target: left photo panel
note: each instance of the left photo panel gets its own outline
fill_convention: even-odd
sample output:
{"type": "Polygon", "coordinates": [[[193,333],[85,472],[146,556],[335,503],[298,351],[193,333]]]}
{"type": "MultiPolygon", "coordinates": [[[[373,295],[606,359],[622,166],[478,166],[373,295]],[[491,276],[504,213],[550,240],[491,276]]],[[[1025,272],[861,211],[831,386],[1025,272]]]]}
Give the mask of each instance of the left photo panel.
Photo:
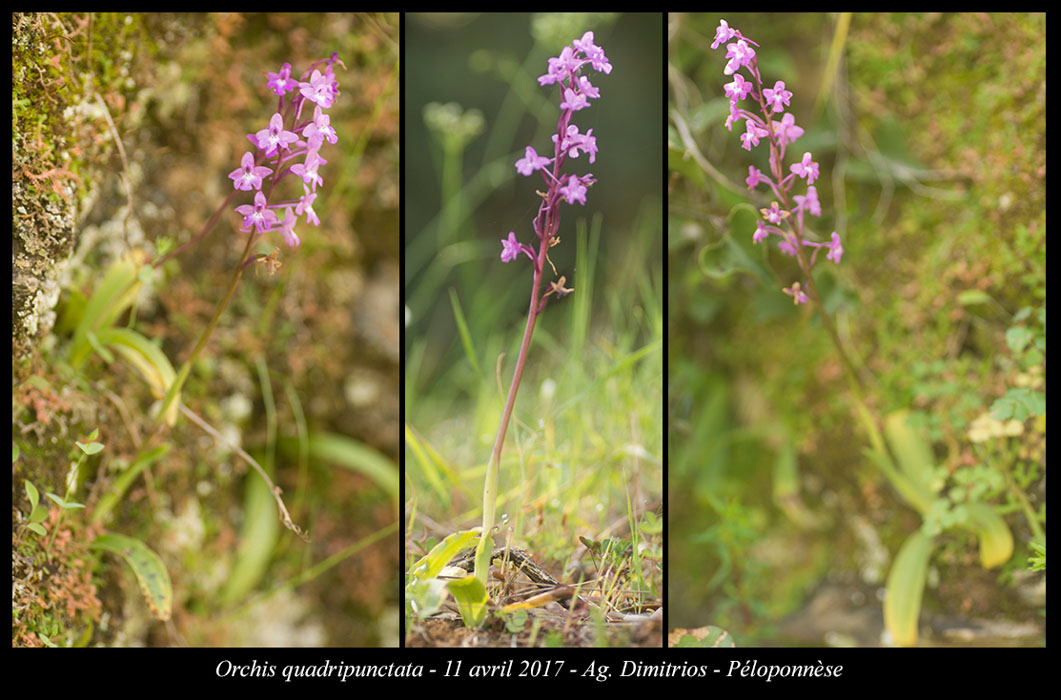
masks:
{"type": "Polygon", "coordinates": [[[400,14],[212,14],[18,13],[12,15],[12,285],[12,554],[13,646],[399,647],[402,610],[399,450],[401,446],[400,14]]]}

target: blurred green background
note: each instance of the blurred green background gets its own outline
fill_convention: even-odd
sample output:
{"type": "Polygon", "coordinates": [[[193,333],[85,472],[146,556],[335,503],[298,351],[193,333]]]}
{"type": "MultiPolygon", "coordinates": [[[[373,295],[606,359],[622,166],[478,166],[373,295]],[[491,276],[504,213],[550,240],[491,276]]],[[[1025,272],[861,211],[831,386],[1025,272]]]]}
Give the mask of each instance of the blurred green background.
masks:
{"type": "MultiPolygon", "coordinates": [[[[601,211],[609,229],[600,241],[602,285],[621,274],[614,262],[634,258],[623,251],[640,244],[633,221],[659,213],[646,210],[646,195],[662,199],[662,158],[658,136],[663,123],[658,100],[661,65],[662,18],[657,15],[557,15],[448,13],[440,15],[409,14],[406,19],[405,120],[406,194],[405,262],[409,341],[431,336],[423,370],[429,374],[453,360],[455,331],[447,297],[439,293],[454,281],[493,289],[483,308],[469,307],[468,316],[493,322],[523,314],[527,290],[503,281],[513,278],[513,266],[490,264],[500,255],[500,240],[513,230],[522,242],[531,242],[540,178],[520,176],[513,167],[529,144],[540,153],[548,152],[559,114],[557,90],[539,87],[536,78],[546,71],[548,58],[590,29],[615,68],[609,76],[586,70],[602,97],[573,120],[583,133],[592,128],[601,152],[592,166],[584,156],[570,162],[571,172],[592,173],[599,181],[590,191],[587,206],[571,205],[565,209],[561,241],[573,243],[574,220],[601,211]],[[458,150],[424,122],[428,104],[455,104],[461,115],[479,124],[477,135],[467,138],[454,163],[447,159],[447,149],[458,150]]],[[[559,272],[577,284],[578,270],[572,269],[575,245],[561,245],[550,255],[559,272]]],[[[647,262],[658,260],[660,253],[650,240],[642,254],[647,262]]],[[[463,127],[448,129],[452,136],[463,127]]]]}
{"type": "Polygon", "coordinates": [[[810,150],[822,169],[817,185],[824,217],[809,220],[820,241],[839,231],[845,251],[841,266],[820,259],[814,271],[827,309],[834,313],[842,341],[876,379],[868,401],[879,415],[908,408],[929,437],[944,478],[938,505],[944,518],[958,502],[984,501],[1005,517],[1017,543],[1014,555],[999,571],[977,567],[975,538],[947,530],[930,568],[921,619],[926,644],[1042,644],[1045,573],[1029,571],[1030,544],[1045,519],[1045,414],[1022,419],[1018,435],[981,441],[975,424],[1014,386],[1033,394],[1045,392],[1045,356],[1017,335],[1045,345],[1045,16],[1037,14],[855,14],[846,20],[838,14],[749,14],[669,15],[669,319],[668,609],[671,627],[722,626],[742,645],[877,645],[883,642],[880,599],[885,575],[899,545],[922,521],[860,453],[866,439],[856,424],[838,356],[813,309],[794,305],[780,290],[800,277],[791,259],[752,241],[757,208],[770,206],[768,187],[749,193],[744,181],[750,164],[768,172],[766,146],[743,151],[737,129],[726,131],[725,46],[710,50],[720,18],[759,44],[758,63],[767,87],[782,79],[793,95],[789,110],[806,132],[790,149],[784,168],[810,150]]]}
{"type": "Polygon", "coordinates": [[[408,534],[421,543],[460,527],[472,526],[480,516],[482,480],[525,324],[533,270],[525,260],[502,264],[500,241],[511,231],[530,244],[541,179],[520,177],[513,166],[529,144],[542,154],[551,150],[561,99],[556,86],[539,87],[536,78],[547,71],[547,59],[591,29],[614,67],[610,76],[584,69],[602,96],[573,118],[583,133],[592,127],[600,151],[592,166],[584,156],[569,162],[566,172],[591,173],[599,180],[588,192],[586,207],[563,205],[559,244],[549,256],[575,294],[551,301],[538,321],[503,458],[499,513],[509,513],[516,533],[562,563],[577,544],[576,534],[595,534],[631,508],[637,514],[660,502],[662,483],[662,126],[663,25],[661,15],[585,14],[409,14],[405,21],[405,145],[406,425],[421,450],[420,441],[436,450],[434,461],[406,446],[407,516],[418,518],[408,534]],[[536,515],[536,527],[522,520],[536,515]]]}

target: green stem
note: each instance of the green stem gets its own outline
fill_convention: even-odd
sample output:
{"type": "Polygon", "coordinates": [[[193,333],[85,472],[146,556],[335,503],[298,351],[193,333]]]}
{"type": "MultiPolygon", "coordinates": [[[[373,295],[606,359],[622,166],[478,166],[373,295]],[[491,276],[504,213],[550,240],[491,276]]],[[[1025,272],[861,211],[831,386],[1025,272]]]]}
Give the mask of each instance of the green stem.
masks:
{"type": "Polygon", "coordinates": [[[189,357],[181,367],[164,400],[159,414],[159,420],[163,420],[168,410],[175,400],[188,376],[192,366],[209,339],[231,299],[241,278],[245,261],[253,243],[256,234],[252,232],[248,235],[248,240],[240,257],[227,291],[217,308],[216,312],[189,357]]]}
{"type": "Polygon", "coordinates": [[[1027,497],[1023,491],[1014,480],[1008,469],[1004,467],[998,470],[1001,471],[1007,484],[1007,489],[1019,504],[1025,516],[1029,526],[1032,531],[1034,539],[1040,541],[1045,541],[1045,533],[1041,525],[1037,514],[1027,497]]]}
{"type": "Polygon", "coordinates": [[[520,384],[539,309],[542,276],[551,239],[553,229],[557,223],[550,210],[545,218],[545,225],[541,228],[542,240],[535,268],[527,321],[516,365],[502,415],[501,422],[490,457],[484,484],[482,530],[476,551],[475,566],[475,575],[485,588],[493,545],[492,530],[494,526],[499,468],[502,449],[507,429],[514,407],[515,398],[520,384]]]}
{"type": "Polygon", "coordinates": [[[810,294],[818,311],[823,324],[837,351],[845,371],[845,375],[855,399],[856,403],[855,407],[862,425],[873,448],[883,454],[888,455],[879,425],[866,402],[864,391],[864,382],[840,339],[833,320],[825,309],[802,244],[802,231],[798,231],[796,249],[799,263],[806,277],[810,294]]]}
{"type": "Polygon", "coordinates": [[[201,231],[194,237],[176,249],[152,262],[152,267],[158,268],[168,260],[178,255],[197,242],[209,232],[217,222],[222,214],[240,191],[234,189],[215,212],[207,222],[201,231]]]}
{"type": "Polygon", "coordinates": [[[68,502],[76,485],[82,463],[86,455],[82,454],[79,458],[77,463],[71,473],[71,477],[63,498],[64,505],[60,507],[60,511],[59,516],[48,540],[45,550],[45,558],[50,558],[50,550],[66,510],[65,504],[68,502]]]}

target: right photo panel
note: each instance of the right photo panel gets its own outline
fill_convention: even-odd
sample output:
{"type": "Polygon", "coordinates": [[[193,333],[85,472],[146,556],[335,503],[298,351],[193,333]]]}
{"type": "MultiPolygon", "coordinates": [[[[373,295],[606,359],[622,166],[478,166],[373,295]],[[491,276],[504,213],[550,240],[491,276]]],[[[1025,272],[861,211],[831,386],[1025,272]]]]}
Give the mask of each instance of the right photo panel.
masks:
{"type": "Polygon", "coordinates": [[[1045,14],[671,13],[668,21],[668,426],[667,583],[668,641],[670,647],[1033,647],[1045,645],[1046,84],[1045,14]]]}

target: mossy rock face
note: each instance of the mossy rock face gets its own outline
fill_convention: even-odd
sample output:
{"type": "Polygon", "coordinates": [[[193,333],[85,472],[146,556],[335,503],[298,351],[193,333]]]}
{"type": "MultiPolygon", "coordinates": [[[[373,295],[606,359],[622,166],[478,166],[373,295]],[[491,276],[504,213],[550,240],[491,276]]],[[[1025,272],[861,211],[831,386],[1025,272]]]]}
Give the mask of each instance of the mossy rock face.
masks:
{"type": "Polygon", "coordinates": [[[59,288],[56,264],[69,256],[73,249],[74,231],[74,206],[42,201],[31,193],[33,189],[14,179],[13,184],[13,207],[15,211],[13,230],[13,276],[12,280],[13,352],[16,358],[24,357],[38,334],[48,333],[55,320],[54,307],[58,298],[59,288]]]}
{"type": "MultiPolygon", "coordinates": [[[[68,277],[87,215],[100,200],[126,202],[115,135],[120,134],[130,159],[135,155],[134,130],[150,97],[160,53],[183,42],[192,28],[172,32],[168,27],[179,26],[173,16],[69,13],[13,13],[12,22],[12,337],[15,421],[12,430],[20,452],[12,471],[13,528],[18,532],[12,554],[13,583],[22,611],[13,618],[16,646],[41,645],[42,636],[61,644],[70,643],[101,611],[83,543],[93,539],[82,518],[67,516],[62,529],[74,536],[58,538],[46,567],[40,538],[19,526],[30,510],[23,486],[27,480],[41,490],[61,493],[73,458],[72,443],[100,425],[116,436],[109,426],[122,424],[118,414],[83,391],[81,380],[54,360],[55,348],[47,342],[54,336],[61,290],[71,286],[68,277]],[[42,613],[26,601],[50,600],[50,606],[42,613]]],[[[122,447],[113,436],[106,441],[115,453],[122,447]]],[[[98,282],[90,271],[80,275],[94,285],[98,282]]],[[[85,470],[96,469],[99,459],[83,464],[85,470]]]]}
{"type": "MultiPolygon", "coordinates": [[[[16,13],[12,17],[12,183],[13,354],[16,361],[27,357],[54,326],[63,265],[75,251],[81,221],[96,199],[111,189],[125,197],[117,174],[124,171],[115,146],[116,132],[126,138],[143,113],[143,104],[150,96],[159,52],[180,44],[194,28],[165,15],[58,13],[16,13]]],[[[32,374],[34,370],[19,362],[17,374],[32,374]]]]}
{"type": "Polygon", "coordinates": [[[58,299],[57,264],[73,252],[75,224],[75,191],[63,162],[66,151],[68,126],[61,117],[71,101],[69,90],[55,84],[55,71],[50,61],[54,52],[47,25],[41,14],[13,14],[12,104],[13,108],[12,182],[13,284],[13,352],[16,359],[25,356],[35,338],[49,330],[54,320],[53,308],[58,299]]]}

